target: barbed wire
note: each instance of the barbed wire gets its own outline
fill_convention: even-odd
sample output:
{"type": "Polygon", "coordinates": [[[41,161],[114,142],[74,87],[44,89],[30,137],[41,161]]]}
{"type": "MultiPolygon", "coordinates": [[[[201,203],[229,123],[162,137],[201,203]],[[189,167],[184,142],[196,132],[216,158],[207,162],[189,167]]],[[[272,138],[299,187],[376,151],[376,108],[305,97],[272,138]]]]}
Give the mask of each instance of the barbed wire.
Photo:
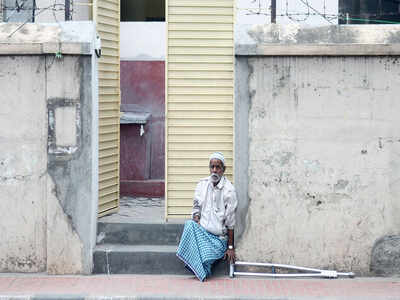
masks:
{"type": "MultiPolygon", "coordinates": [[[[312,0],[291,0],[289,1],[293,5],[294,1],[297,1],[297,4],[302,4],[305,11],[291,11],[288,0],[285,0],[284,11],[275,15],[278,17],[286,17],[296,23],[305,22],[311,17],[319,16],[324,20],[333,25],[333,20],[345,20],[361,22],[371,22],[393,24],[398,24],[399,22],[375,19],[382,16],[382,13],[378,13],[374,14],[370,13],[365,13],[357,15],[353,14],[349,15],[337,13],[338,14],[327,13],[327,0],[317,0],[322,1],[322,11],[316,9],[314,5],[311,4],[312,0]]],[[[5,5],[5,1],[0,1],[1,8],[3,12],[7,11],[5,22],[7,22],[17,13],[28,11],[32,11],[32,15],[26,19],[22,26],[29,22],[29,20],[39,15],[45,11],[51,11],[56,22],[58,23],[56,12],[63,11],[65,12],[65,3],[57,3],[57,0],[53,0],[53,4],[45,7],[38,7],[35,0],[15,0],[15,6],[9,6],[5,5]],[[28,1],[32,1],[32,6],[30,7],[27,5],[28,1]]],[[[271,0],[249,0],[251,4],[255,4],[256,8],[244,8],[236,7],[237,10],[245,11],[245,15],[256,15],[271,16],[271,0]]],[[[73,2],[72,0],[69,11],[71,20],[75,12],[73,2]]],[[[384,16],[395,16],[400,14],[397,12],[385,12],[384,16]]],[[[399,4],[400,6],[400,0],[383,0],[399,4]]],[[[84,3],[77,2],[75,3],[80,5],[84,3]]]]}
{"type": "MultiPolygon", "coordinates": [[[[15,5],[11,6],[4,5],[6,3],[0,1],[0,3],[2,6],[3,15],[6,11],[6,18],[3,20],[6,22],[10,21],[10,20],[16,13],[25,12],[27,11],[32,12],[32,15],[27,18],[26,23],[31,19],[39,15],[44,11],[51,11],[53,15],[56,22],[59,23],[56,16],[56,12],[65,11],[65,3],[57,3],[57,0],[53,0],[53,3],[50,5],[42,7],[37,6],[35,0],[15,0],[15,5]],[[32,2],[32,6],[28,6],[28,1],[32,2]]],[[[70,7],[69,12],[71,19],[74,14],[74,9],[70,7]]],[[[72,4],[73,3],[71,0],[71,7],[73,7],[72,4]]]]}
{"type": "MultiPolygon", "coordinates": [[[[40,9],[36,7],[33,7],[29,10],[33,11],[33,16],[29,16],[26,20],[11,33],[7,37],[10,38],[31,20],[46,11],[52,10],[56,22],[59,23],[56,17],[55,12],[56,11],[65,11],[65,4],[59,3],[58,3],[54,0],[53,4],[46,7],[40,9]]],[[[35,5],[36,1],[34,1],[35,5]]]]}
{"type": "MultiPolygon", "coordinates": [[[[330,24],[334,24],[333,20],[344,20],[364,22],[372,21],[378,23],[398,24],[400,22],[380,20],[375,20],[383,15],[388,16],[398,16],[399,12],[372,13],[351,14],[351,17],[345,14],[339,13],[327,13],[327,0],[319,0],[323,4],[322,11],[315,8],[311,0],[296,0],[298,4],[303,4],[305,11],[294,11],[296,12],[290,11],[289,0],[285,0],[285,10],[281,13],[276,14],[277,17],[286,17],[295,23],[305,22],[312,16],[318,16],[330,24]]],[[[256,4],[257,8],[243,8],[237,7],[237,10],[244,11],[246,15],[256,15],[271,16],[271,0],[251,0],[251,3],[256,4]]],[[[395,3],[400,5],[400,0],[383,0],[395,3]]],[[[290,3],[293,4],[295,0],[290,0],[290,3]]]]}
{"type": "MultiPolygon", "coordinates": [[[[311,5],[309,0],[297,0],[297,3],[303,5],[305,9],[305,12],[298,12],[300,11],[292,12],[290,11],[289,0],[285,0],[285,12],[276,14],[276,16],[285,17],[295,22],[304,22],[308,20],[312,16],[319,16],[328,22],[332,24],[332,20],[337,18],[338,14],[330,14],[326,13],[327,8],[326,4],[326,0],[323,0],[323,11],[321,12],[311,5]]],[[[258,3],[257,8],[238,8],[238,10],[246,11],[246,15],[260,15],[271,16],[271,0],[252,0],[251,3],[258,3]],[[264,1],[264,5],[260,4],[264,1]]],[[[293,0],[291,0],[291,4],[293,4],[293,0]]]]}

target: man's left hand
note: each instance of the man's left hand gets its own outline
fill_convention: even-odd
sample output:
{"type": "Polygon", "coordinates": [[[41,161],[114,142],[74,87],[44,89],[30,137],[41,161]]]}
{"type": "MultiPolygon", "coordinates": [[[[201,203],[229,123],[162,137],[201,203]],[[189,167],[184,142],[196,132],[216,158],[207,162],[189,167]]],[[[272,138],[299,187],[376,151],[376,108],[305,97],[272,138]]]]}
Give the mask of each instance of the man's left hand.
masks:
{"type": "Polygon", "coordinates": [[[234,263],[235,261],[235,250],[233,249],[227,249],[227,250],[224,255],[224,260],[227,259],[228,259],[230,263],[234,263]]]}

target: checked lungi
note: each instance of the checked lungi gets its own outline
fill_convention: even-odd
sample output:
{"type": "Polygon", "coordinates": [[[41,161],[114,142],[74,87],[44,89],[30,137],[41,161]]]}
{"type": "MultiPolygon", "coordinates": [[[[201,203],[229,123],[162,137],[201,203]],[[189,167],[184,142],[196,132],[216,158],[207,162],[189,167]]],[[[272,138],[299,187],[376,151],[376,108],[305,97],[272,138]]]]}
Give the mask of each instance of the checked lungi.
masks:
{"type": "Polygon", "coordinates": [[[186,221],[180,243],[176,254],[194,273],[200,281],[202,281],[211,274],[211,265],[217,260],[223,257],[227,249],[227,240],[223,239],[216,235],[209,233],[205,229],[195,222],[191,220],[186,221]]]}

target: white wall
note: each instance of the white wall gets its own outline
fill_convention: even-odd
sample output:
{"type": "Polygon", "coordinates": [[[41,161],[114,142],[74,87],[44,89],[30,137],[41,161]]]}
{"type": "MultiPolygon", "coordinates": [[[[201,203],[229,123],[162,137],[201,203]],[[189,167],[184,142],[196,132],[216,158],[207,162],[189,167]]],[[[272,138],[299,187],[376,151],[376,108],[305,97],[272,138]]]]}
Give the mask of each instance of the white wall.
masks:
{"type": "Polygon", "coordinates": [[[121,60],[165,60],[166,50],[166,22],[121,22],[121,33],[120,42],[121,40],[120,48],[121,46],[120,54],[121,60]]]}

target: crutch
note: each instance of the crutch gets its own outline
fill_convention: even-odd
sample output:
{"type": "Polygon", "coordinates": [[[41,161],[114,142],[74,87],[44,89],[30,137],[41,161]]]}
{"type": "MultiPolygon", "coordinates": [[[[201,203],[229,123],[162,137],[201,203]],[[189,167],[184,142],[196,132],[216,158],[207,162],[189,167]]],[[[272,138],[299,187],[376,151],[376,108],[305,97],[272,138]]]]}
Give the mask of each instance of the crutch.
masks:
{"type": "Polygon", "coordinates": [[[323,270],[311,268],[301,267],[289,265],[268,263],[264,263],[242,262],[237,261],[230,264],[230,270],[229,275],[232,279],[235,276],[258,276],[263,277],[284,278],[307,277],[313,277],[332,278],[330,279],[337,278],[340,276],[352,278],[355,276],[353,272],[345,273],[332,270],[323,270]],[[269,267],[272,269],[272,273],[265,273],[245,272],[241,272],[235,271],[235,266],[246,266],[269,267]],[[303,271],[302,273],[276,273],[275,268],[292,270],[303,271]],[[308,271],[310,273],[304,273],[308,271]]]}

